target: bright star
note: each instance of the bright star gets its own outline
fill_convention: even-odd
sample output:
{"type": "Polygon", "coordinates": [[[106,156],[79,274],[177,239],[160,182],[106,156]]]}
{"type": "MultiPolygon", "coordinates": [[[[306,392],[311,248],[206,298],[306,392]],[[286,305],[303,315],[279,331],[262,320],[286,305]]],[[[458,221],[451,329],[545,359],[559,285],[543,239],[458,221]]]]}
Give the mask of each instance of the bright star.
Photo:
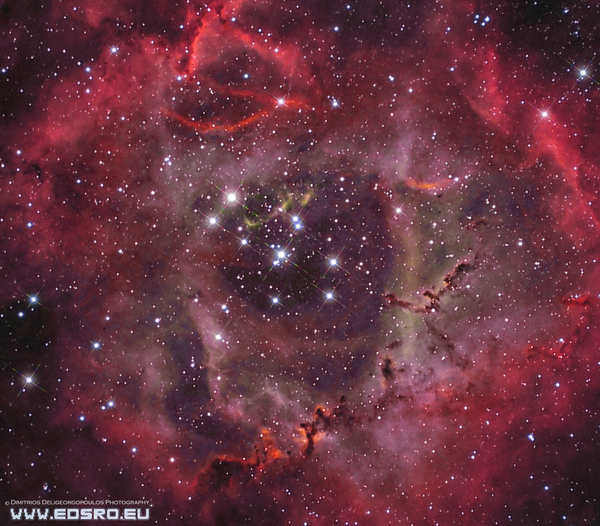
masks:
{"type": "Polygon", "coordinates": [[[45,390],[41,386],[34,382],[33,377],[36,373],[42,364],[43,360],[37,366],[31,375],[26,376],[5,362],[4,363],[20,376],[23,378],[25,385],[21,389],[14,399],[10,405],[12,406],[23,392],[26,392],[26,386],[30,384],[35,386],[46,394],[50,394],[45,390]]]}
{"type": "Polygon", "coordinates": [[[227,198],[229,202],[232,202],[236,200],[236,195],[235,193],[231,193],[227,195],[227,198]]]}

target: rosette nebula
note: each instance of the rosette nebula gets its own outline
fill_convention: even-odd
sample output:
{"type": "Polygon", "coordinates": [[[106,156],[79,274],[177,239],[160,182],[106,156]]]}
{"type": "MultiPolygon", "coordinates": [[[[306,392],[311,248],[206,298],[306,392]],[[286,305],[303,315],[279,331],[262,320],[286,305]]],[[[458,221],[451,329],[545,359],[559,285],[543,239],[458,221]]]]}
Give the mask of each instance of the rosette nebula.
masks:
{"type": "Polygon", "coordinates": [[[600,67],[598,63],[600,7],[579,2],[366,1],[76,2],[9,2],[1,6],[0,71],[0,342],[0,429],[3,452],[0,494],[5,502],[24,500],[148,501],[152,524],[195,525],[593,525],[600,521],[600,266],[600,67]]]}

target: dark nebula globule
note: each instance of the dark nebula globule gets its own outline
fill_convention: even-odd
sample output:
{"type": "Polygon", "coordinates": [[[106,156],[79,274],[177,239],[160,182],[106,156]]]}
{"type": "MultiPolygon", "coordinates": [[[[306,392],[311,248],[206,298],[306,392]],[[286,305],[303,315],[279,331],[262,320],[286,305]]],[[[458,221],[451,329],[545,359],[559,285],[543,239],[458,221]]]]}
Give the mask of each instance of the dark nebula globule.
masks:
{"type": "Polygon", "coordinates": [[[600,70],[598,66],[600,6],[580,2],[360,1],[77,2],[12,2],[0,5],[0,353],[0,439],[2,455],[0,524],[13,523],[14,501],[147,501],[152,524],[195,525],[591,525],[600,523],[600,269],[600,70]]]}

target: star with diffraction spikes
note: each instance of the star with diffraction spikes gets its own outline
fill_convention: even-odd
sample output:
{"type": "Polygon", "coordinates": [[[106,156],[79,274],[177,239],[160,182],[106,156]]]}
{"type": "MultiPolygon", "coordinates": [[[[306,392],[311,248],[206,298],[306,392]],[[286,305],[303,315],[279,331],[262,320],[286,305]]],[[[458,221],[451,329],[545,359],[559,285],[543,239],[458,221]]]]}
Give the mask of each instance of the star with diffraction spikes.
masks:
{"type": "Polygon", "coordinates": [[[529,103],[529,105],[540,113],[541,117],[533,129],[533,130],[537,129],[537,128],[544,119],[547,119],[559,126],[563,126],[549,116],[549,114],[550,110],[556,101],[558,99],[554,99],[552,103],[550,105],[546,110],[542,110],[533,105],[534,104],[529,103]]]}
{"type": "Polygon", "coordinates": [[[30,308],[33,309],[35,305],[39,305],[44,308],[47,308],[39,302],[39,296],[43,288],[43,285],[38,291],[37,293],[30,295],[19,289],[28,299],[29,300],[29,304],[26,309],[25,312],[21,312],[19,313],[19,317],[23,317],[24,315],[30,308]]]}
{"type": "Polygon", "coordinates": [[[93,352],[102,348],[101,341],[96,341],[88,340],[91,344],[92,345],[92,349],[89,354],[88,357],[95,353],[93,352]]]}
{"type": "Polygon", "coordinates": [[[27,387],[31,385],[35,386],[43,392],[51,396],[50,394],[37,383],[34,381],[34,377],[37,372],[42,364],[44,360],[42,360],[35,369],[32,374],[28,375],[22,373],[4,361],[5,365],[6,365],[20,376],[21,376],[24,382],[23,386],[14,399],[10,404],[10,406],[13,406],[21,394],[26,391],[27,387]]]}
{"type": "Polygon", "coordinates": [[[598,85],[600,85],[600,83],[593,78],[589,73],[591,65],[595,58],[595,55],[586,66],[580,69],[571,62],[558,55],[559,57],[571,66],[577,71],[579,75],[577,79],[569,91],[573,90],[577,84],[587,77],[593,82],[598,85]]]}

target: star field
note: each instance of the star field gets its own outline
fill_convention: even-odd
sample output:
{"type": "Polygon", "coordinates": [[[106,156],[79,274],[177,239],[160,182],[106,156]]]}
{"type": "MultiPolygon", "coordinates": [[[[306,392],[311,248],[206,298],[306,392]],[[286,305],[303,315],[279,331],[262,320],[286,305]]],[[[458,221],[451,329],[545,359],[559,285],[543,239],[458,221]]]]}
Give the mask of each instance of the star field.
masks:
{"type": "Polygon", "coordinates": [[[11,499],[145,499],[152,503],[150,523],[180,525],[593,525],[599,520],[600,265],[600,194],[598,122],[600,115],[599,6],[582,3],[431,1],[298,2],[274,1],[86,3],[68,2],[11,2],[0,8],[0,281],[0,433],[3,450],[0,496],[11,499]]]}

